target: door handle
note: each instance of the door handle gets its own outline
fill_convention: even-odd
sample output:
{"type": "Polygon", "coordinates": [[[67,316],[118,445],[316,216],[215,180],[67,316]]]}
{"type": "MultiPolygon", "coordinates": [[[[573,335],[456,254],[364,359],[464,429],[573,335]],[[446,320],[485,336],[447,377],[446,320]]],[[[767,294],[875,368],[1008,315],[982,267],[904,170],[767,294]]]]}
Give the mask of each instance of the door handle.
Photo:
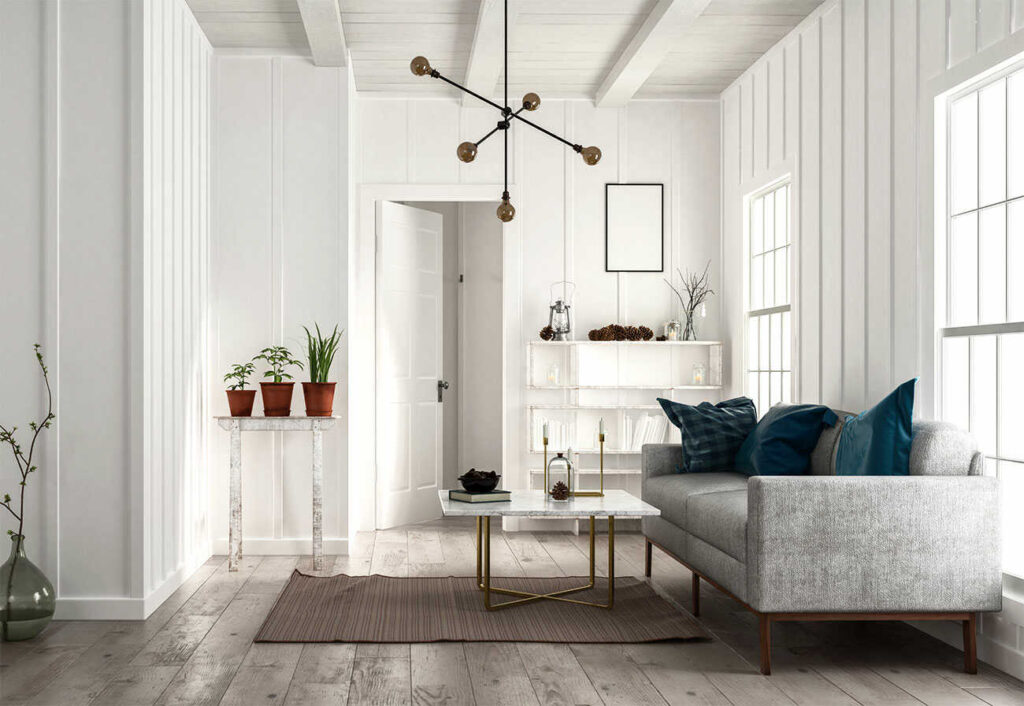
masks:
{"type": "Polygon", "coordinates": [[[450,386],[448,382],[443,380],[437,380],[437,399],[438,403],[443,402],[443,391],[448,389],[450,386]]]}

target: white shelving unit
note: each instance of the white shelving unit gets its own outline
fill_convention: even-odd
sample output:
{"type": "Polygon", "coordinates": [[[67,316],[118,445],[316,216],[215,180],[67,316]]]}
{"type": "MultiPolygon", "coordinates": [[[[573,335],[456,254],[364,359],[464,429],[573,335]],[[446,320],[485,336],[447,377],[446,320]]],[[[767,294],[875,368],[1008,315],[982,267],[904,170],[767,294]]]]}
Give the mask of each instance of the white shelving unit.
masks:
{"type": "MultiPolygon", "coordinates": [[[[571,446],[578,457],[578,470],[581,486],[598,473],[597,424],[603,417],[606,425],[605,462],[606,487],[637,485],[641,449],[633,445],[626,432],[646,416],[662,419],[661,407],[655,400],[662,397],[693,403],[708,399],[718,401],[722,387],[722,341],[610,342],[576,341],[562,342],[531,341],[527,345],[527,450],[531,461],[528,476],[529,487],[538,487],[543,474],[542,445],[539,431],[544,421],[549,421],[562,432],[548,443],[550,456],[571,446]],[[704,366],[705,381],[694,385],[694,366],[698,362],[704,366]]],[[[667,439],[675,429],[668,424],[665,434],[667,439]]]]}

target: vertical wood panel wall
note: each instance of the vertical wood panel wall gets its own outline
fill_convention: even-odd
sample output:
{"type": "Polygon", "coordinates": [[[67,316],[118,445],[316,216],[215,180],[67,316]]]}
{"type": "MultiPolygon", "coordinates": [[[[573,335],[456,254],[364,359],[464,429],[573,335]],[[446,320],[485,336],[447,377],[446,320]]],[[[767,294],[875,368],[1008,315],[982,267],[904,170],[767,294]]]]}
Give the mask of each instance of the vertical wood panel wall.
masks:
{"type": "Polygon", "coordinates": [[[207,345],[209,209],[209,76],[212,49],[183,0],[146,0],[143,6],[142,80],[143,130],[142,166],[143,188],[142,237],[143,357],[142,525],[144,560],[144,597],[159,589],[171,590],[210,554],[207,476],[207,345]]]}
{"type": "MultiPolygon", "coordinates": [[[[1008,37],[1024,20],[1020,0],[966,0],[949,3],[908,0],[830,0],[723,92],[723,269],[726,281],[743,281],[743,198],[765,183],[788,173],[794,178],[794,240],[798,244],[793,265],[797,325],[794,334],[798,352],[795,397],[855,411],[874,403],[900,382],[920,374],[918,410],[931,415],[932,391],[929,356],[922,356],[921,346],[931,344],[930,333],[921,331],[931,281],[921,237],[931,238],[931,224],[918,222],[918,160],[924,158],[930,134],[919,130],[923,116],[918,102],[933,77],[1008,37]]],[[[732,341],[731,378],[734,392],[742,392],[742,288],[728,287],[722,319],[732,341]]]]}
{"type": "MultiPolygon", "coordinates": [[[[219,55],[213,61],[214,96],[213,239],[211,246],[211,340],[209,390],[212,414],[228,415],[223,376],[232,363],[245,363],[266,346],[285,344],[296,358],[305,362],[306,341],[302,325],[347,328],[348,138],[348,75],[344,69],[315,67],[307,58],[219,55]]],[[[311,552],[311,437],[306,433],[247,433],[243,439],[243,534],[248,552],[255,554],[298,554],[311,552]]],[[[346,553],[348,486],[345,472],[347,421],[324,434],[324,541],[326,553],[346,553]]],[[[228,523],[228,436],[222,429],[210,423],[210,528],[214,551],[226,552],[228,523]]],[[[334,402],[335,414],[344,415],[347,403],[346,369],[350,335],[346,332],[334,364],[332,379],[339,381],[334,402]]],[[[306,370],[290,370],[296,382],[291,414],[305,414],[300,381],[309,379],[306,370]]],[[[257,388],[266,366],[260,361],[250,386],[257,388]]],[[[253,413],[263,414],[259,392],[253,413]]]]}
{"type": "MultiPolygon", "coordinates": [[[[744,196],[785,173],[794,177],[794,223],[795,399],[857,411],[875,403],[900,382],[918,375],[917,411],[926,418],[934,416],[933,232],[930,195],[932,175],[932,83],[958,67],[982,70],[1005,55],[1024,23],[1023,0],[829,0],[723,92],[723,280],[743,282],[744,196]]],[[[986,614],[982,622],[981,656],[1018,675],[1024,674],[1024,628],[1015,621],[986,614]]],[[[730,342],[732,393],[742,393],[744,310],[742,287],[728,286],[723,309],[723,329],[730,342]]],[[[960,637],[929,626],[958,647],[960,637]]]]}

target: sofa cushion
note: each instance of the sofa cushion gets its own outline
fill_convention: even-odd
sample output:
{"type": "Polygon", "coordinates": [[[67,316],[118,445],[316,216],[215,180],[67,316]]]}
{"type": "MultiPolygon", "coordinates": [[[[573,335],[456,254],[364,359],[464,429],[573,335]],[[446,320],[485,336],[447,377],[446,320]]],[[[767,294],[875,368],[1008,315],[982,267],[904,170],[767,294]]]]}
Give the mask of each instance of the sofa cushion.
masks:
{"type": "Polygon", "coordinates": [[[736,457],[735,470],[749,476],[756,475],[807,475],[812,451],[815,447],[824,428],[833,426],[839,419],[831,409],[822,405],[780,403],[773,406],[757,424],[743,443],[736,457]]]}
{"type": "Polygon", "coordinates": [[[908,476],[912,437],[912,422],[916,377],[902,384],[875,406],[855,417],[848,417],[841,433],[835,463],[836,475],[857,476],[875,475],[888,476],[908,476]]]}
{"type": "Polygon", "coordinates": [[[688,529],[688,507],[692,499],[703,494],[742,490],[746,492],[747,477],[740,473],[724,473],[676,474],[658,476],[645,480],[643,484],[642,495],[644,501],[660,509],[663,518],[684,529],[688,529]]]}
{"type": "Polygon", "coordinates": [[[746,562],[747,510],[747,489],[693,495],[689,500],[686,529],[693,535],[738,560],[742,562],[746,562]]]}
{"type": "Polygon", "coordinates": [[[740,397],[713,404],[707,401],[695,406],[661,398],[657,400],[670,421],[680,429],[683,461],[680,471],[688,473],[725,472],[732,470],[736,453],[758,421],[754,403],[749,398],[740,397]]]}

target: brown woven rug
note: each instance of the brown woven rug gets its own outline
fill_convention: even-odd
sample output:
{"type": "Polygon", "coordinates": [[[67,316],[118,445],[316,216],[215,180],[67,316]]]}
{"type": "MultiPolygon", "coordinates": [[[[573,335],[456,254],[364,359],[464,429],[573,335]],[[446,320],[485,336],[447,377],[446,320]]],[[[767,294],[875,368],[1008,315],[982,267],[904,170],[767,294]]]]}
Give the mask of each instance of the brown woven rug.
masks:
{"type": "MultiPolygon", "coordinates": [[[[476,587],[474,577],[420,577],[352,576],[312,577],[296,571],[256,636],[256,642],[350,642],[405,643],[448,641],[481,641],[598,643],[630,643],[675,640],[708,639],[708,635],[691,615],[662,598],[645,582],[632,577],[617,578],[614,609],[609,610],[545,600],[492,612],[484,609],[482,592],[476,587]]],[[[586,577],[560,578],[496,578],[493,583],[504,588],[538,593],[554,591],[586,583],[586,577]]],[[[596,588],[571,595],[575,598],[604,602],[607,597],[607,583],[599,577],[596,588]]],[[[492,594],[495,603],[512,597],[492,594]]]]}

